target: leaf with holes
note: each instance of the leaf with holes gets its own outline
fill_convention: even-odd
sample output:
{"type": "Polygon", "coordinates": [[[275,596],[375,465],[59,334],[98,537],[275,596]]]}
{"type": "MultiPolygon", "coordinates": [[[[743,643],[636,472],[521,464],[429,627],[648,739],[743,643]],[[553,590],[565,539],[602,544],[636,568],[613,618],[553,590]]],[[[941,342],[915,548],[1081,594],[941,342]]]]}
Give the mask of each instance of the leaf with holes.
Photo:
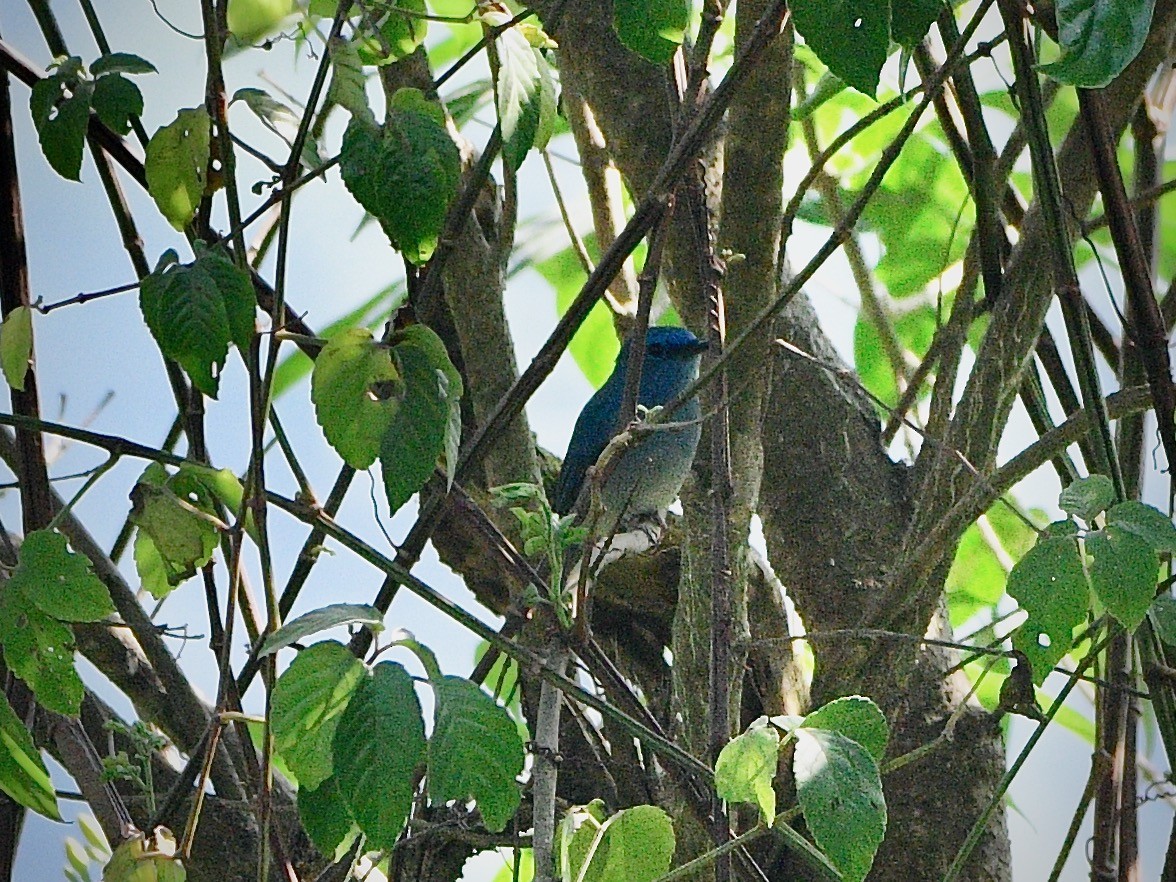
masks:
{"type": "Polygon", "coordinates": [[[275,749],[285,760],[303,788],[315,789],[330,777],[335,767],[333,740],[340,721],[361,682],[365,680],[365,667],[346,647],[336,641],[324,641],[302,650],[278,680],[274,688],[271,716],[275,749]]]}
{"type": "Polygon", "coordinates": [[[382,442],[407,394],[406,384],[399,371],[390,346],[376,341],[367,328],[352,328],[331,338],[315,360],[311,383],[311,397],[314,404],[316,418],[328,441],[348,465],[361,470],[370,467],[379,455],[382,442]]]}
{"type": "Polygon", "coordinates": [[[340,163],[344,183],[360,204],[379,221],[392,244],[411,262],[420,265],[431,257],[437,245],[449,205],[457,192],[461,168],[460,153],[445,128],[442,110],[416,89],[399,89],[392,98],[384,126],[380,129],[359,116],[353,117],[344,135],[340,163]]]}
{"type": "Polygon", "coordinates": [[[47,615],[64,622],[96,622],[114,614],[115,609],[108,590],[93,572],[92,564],[86,556],[69,550],[65,536],[53,530],[38,530],[29,533],[21,544],[18,554],[18,564],[9,581],[7,592],[20,592],[34,605],[47,615]]]}
{"type": "Polygon", "coordinates": [[[40,610],[22,591],[4,591],[0,597],[0,643],[3,647],[4,660],[10,670],[27,684],[40,704],[49,709],[73,717],[79,713],[85,688],[74,666],[75,642],[73,632],[68,626],[40,610]]]}
{"type": "Polygon", "coordinates": [[[1054,665],[1063,658],[1072,646],[1074,629],[1084,621],[1089,607],[1089,589],[1076,538],[1076,528],[1072,521],[1060,521],[1050,525],[1045,536],[1016,564],[1009,576],[1007,586],[1008,592],[1028,614],[1028,618],[1013,634],[1013,647],[1024,652],[1032,667],[1034,683],[1041,684],[1054,665]]]}
{"type": "Polygon", "coordinates": [[[204,107],[179,110],[176,120],[154,132],[146,148],[145,169],[149,192],[164,216],[175,229],[182,230],[193,216],[206,188],[210,153],[210,119],[204,107]]]}
{"type": "Polygon", "coordinates": [[[428,745],[428,787],[430,801],[435,804],[474,798],[487,828],[493,832],[503,831],[520,803],[520,789],[515,779],[523,769],[526,754],[515,723],[507,711],[491,698],[476,684],[459,677],[447,676],[432,684],[436,700],[433,732],[428,745]]]}
{"type": "Polygon", "coordinates": [[[143,96],[137,85],[120,74],[108,74],[98,78],[94,86],[92,106],[99,119],[115,132],[125,135],[131,131],[131,120],[142,115],[144,108],[143,96]]]}
{"type": "Polygon", "coordinates": [[[413,324],[393,334],[393,351],[400,366],[405,385],[404,399],[385,432],[379,455],[389,508],[394,512],[424,485],[436,466],[439,456],[444,459],[451,480],[460,440],[460,404],[462,386],[460,375],[449,359],[443,343],[435,333],[424,325],[413,324]]]}
{"type": "Polygon", "coordinates": [[[885,835],[887,815],[878,766],[870,752],[863,746],[838,732],[821,729],[803,727],[795,731],[796,743],[793,765],[799,803],[810,831],[822,851],[849,882],[864,880],[870,869],[877,849],[885,835]]]}
{"type": "Polygon", "coordinates": [[[748,730],[732,739],[721,751],[715,766],[715,783],[717,796],[728,802],[746,802],[756,804],[760,810],[761,819],[768,827],[772,826],[775,815],[776,797],[773,785],[777,770],[780,738],[777,729],[770,725],[752,723],[748,730]]]}
{"type": "Polygon", "coordinates": [[[403,667],[393,662],[382,662],[361,682],[338,724],[333,745],[335,774],[342,797],[372,848],[392,849],[404,826],[412,801],[416,768],[424,760],[426,747],[423,718],[411,677],[403,667]]]}
{"type": "Polygon", "coordinates": [[[140,307],[149,329],[164,355],[180,364],[201,392],[215,398],[218,392],[220,371],[224,364],[230,342],[247,349],[254,331],[255,298],[250,277],[217,252],[197,248],[195,261],[180,265],[176,253],[170,249],[162,255],[154,271],[142,280],[140,287],[140,307]]]}
{"type": "Polygon", "coordinates": [[[93,81],[83,77],[83,66],[80,58],[73,56],[63,60],[52,69],[48,76],[34,84],[30,97],[30,110],[43,152],[51,167],[66,179],[80,181],[80,170],[94,87],[93,81]]]}
{"type": "Polygon", "coordinates": [[[877,89],[880,72],[889,51],[890,25],[890,5],[872,0],[794,0],[790,5],[797,30],[805,41],[831,72],[859,91],[873,98],[877,89]]]}

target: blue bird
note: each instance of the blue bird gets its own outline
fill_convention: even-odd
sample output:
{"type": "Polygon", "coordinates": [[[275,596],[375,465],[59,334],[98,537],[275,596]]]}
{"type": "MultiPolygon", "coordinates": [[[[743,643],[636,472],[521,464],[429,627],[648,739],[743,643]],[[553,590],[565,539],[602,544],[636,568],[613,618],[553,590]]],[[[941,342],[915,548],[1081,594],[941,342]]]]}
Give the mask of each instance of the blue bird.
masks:
{"type": "MultiPolygon", "coordinates": [[[[668,422],[689,424],[678,428],[651,431],[639,444],[627,450],[612,469],[601,494],[604,507],[611,518],[650,515],[661,517],[677,496],[692,464],[700,435],[700,407],[697,398],[692,398],[668,416],[668,422]]],[[[554,510],[563,515],[573,510],[588,468],[595,464],[616,430],[624,389],[630,343],[624,342],[611,376],[586,404],[576,423],[558,480],[553,502],[554,510]]],[[[650,327],[647,333],[638,404],[648,409],[670,403],[697,377],[701,353],[707,345],[686,329],[673,327],[650,327]]]]}

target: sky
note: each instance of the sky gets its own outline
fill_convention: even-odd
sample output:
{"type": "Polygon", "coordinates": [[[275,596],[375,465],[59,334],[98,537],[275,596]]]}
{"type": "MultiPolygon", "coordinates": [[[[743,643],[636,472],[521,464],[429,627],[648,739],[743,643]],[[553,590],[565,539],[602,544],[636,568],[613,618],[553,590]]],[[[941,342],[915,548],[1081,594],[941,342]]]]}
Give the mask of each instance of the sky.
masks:
{"type": "MultiPolygon", "coordinates": [[[[36,319],[38,379],[44,416],[158,446],[175,414],[158,353],[142,322],[134,292],[62,309],[36,319]]],[[[34,297],[50,302],[134,280],[90,159],[83,164],[82,185],[62,180],[44,163],[27,112],[26,87],[14,83],[17,145],[34,297]]],[[[374,223],[358,231],[362,213],[334,174],[299,193],[292,225],[288,301],[314,327],[321,329],[399,276],[400,260],[374,223]]],[[[1043,879],[1086,779],[1086,751],[1069,731],[1050,731],[1011,788],[1009,816],[1017,880],[1043,879]]],[[[97,9],[116,49],[140,54],[156,64],[160,73],[136,78],[146,98],[145,125],[149,133],[169,121],[177,108],[200,105],[203,93],[203,50],[198,42],[179,37],[154,13],[148,0],[104,0],[97,9]]],[[[527,415],[541,445],[562,454],[577,413],[592,389],[567,356],[527,406],[527,415]]],[[[219,400],[208,404],[212,462],[241,472],[248,450],[245,371],[234,354],[223,376],[219,400]]],[[[438,652],[445,673],[468,674],[477,641],[402,591],[387,617],[388,628],[405,627],[438,652]]],[[[557,319],[552,291],[534,272],[513,276],[505,300],[521,368],[533,357],[557,319]]],[[[305,94],[316,60],[282,42],[269,52],[240,55],[225,65],[229,89],[280,85],[297,95],[305,94]]],[[[304,382],[276,404],[313,485],[324,498],[341,463],[320,436],[304,382]]],[[[295,613],[336,602],[369,602],[380,581],[366,567],[339,549],[317,566],[295,613]]],[[[835,345],[849,360],[857,304],[850,276],[839,253],[808,290],[835,345]]],[[[105,545],[116,535],[142,463],[121,463],[78,503],[77,512],[105,545]]],[[[54,878],[63,861],[62,835],[80,836],[76,829],[31,817],[18,865],[18,879],[54,878]]],[[[375,521],[385,519],[379,482],[360,475],[338,518],[379,549],[390,550],[375,521]]],[[[125,189],[151,261],[169,247],[187,256],[185,241],[161,219],[147,196],[124,177],[125,189]]],[[[0,34],[40,65],[48,63],[48,54],[24,3],[0,3],[0,34]]],[[[533,154],[522,167],[522,191],[537,230],[557,229],[559,222],[541,161],[533,154]]],[[[174,624],[187,622],[194,637],[207,630],[202,594],[193,580],[167,599],[159,619],[174,624]]],[[[493,624],[495,618],[477,605],[463,584],[429,553],[415,571],[425,581],[493,624]]],[[[195,640],[174,646],[184,666],[207,696],[215,694],[214,666],[207,645],[195,640]]],[[[76,8],[61,1],[55,6],[70,49],[90,62],[98,53],[76,8]]],[[[582,230],[588,225],[577,168],[557,157],[554,167],[582,230]]],[[[75,443],[59,450],[52,472],[65,475],[96,466],[103,457],[75,443]]],[[[292,561],[305,531],[277,517],[274,532],[276,559],[292,561]]],[[[196,3],[158,0],[159,11],[182,30],[200,30],[196,3]]],[[[236,107],[230,122],[247,139],[279,155],[281,144],[236,107]]],[[[1169,810],[1145,810],[1141,841],[1158,845],[1166,839],[1169,810]]],[[[803,227],[794,239],[796,264],[824,238],[818,231],[803,227]]],[[[416,514],[411,503],[384,525],[394,540],[404,535],[416,514]]],[[[14,493],[0,496],[0,517],[10,530],[19,522],[14,493]]],[[[1047,476],[1021,490],[1035,500],[1057,498],[1047,476]]],[[[1005,444],[1015,450],[1029,438],[1026,420],[1018,415],[1005,444]]],[[[242,189],[269,176],[258,164],[242,160],[242,189]]],[[[1085,878],[1085,861],[1078,847],[1062,879],[1085,878]]],[[[296,489],[290,477],[271,464],[270,473],[280,493],[296,489]]],[[[488,859],[466,875],[470,882],[484,880],[497,859],[488,859]]],[[[1022,744],[1029,727],[1014,720],[1010,751],[1022,744]]],[[[1143,877],[1157,875],[1160,857],[1152,849],[1143,877]]],[[[490,127],[474,124],[465,133],[476,140],[486,138],[490,127]]],[[[108,687],[98,686],[120,711],[130,710],[108,687]]],[[[328,131],[328,154],[336,148],[340,132],[328,131]]],[[[553,153],[571,155],[571,144],[555,142],[553,153]]],[[[79,482],[57,485],[66,497],[77,491],[79,482]]],[[[272,278],[272,259],[262,272],[272,278]]]]}

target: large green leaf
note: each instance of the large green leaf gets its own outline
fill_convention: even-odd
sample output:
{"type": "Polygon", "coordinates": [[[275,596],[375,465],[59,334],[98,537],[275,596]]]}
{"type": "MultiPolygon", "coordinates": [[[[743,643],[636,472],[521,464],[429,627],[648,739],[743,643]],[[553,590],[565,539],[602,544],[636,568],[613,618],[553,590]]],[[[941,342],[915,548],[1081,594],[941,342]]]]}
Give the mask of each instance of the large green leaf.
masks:
{"type": "Polygon", "coordinates": [[[330,444],[348,464],[357,469],[366,469],[374,463],[379,453],[382,441],[407,394],[405,382],[401,376],[389,345],[377,342],[366,328],[353,328],[332,336],[315,361],[312,374],[311,395],[317,420],[330,444]]]}
{"type": "Polygon", "coordinates": [[[873,701],[863,696],[846,696],[829,702],[806,716],[802,727],[828,730],[837,732],[866,748],[877,763],[881,763],[886,751],[889,736],[889,732],[885,717],[873,701]]]}
{"type": "Polygon", "coordinates": [[[338,603],[317,609],[289,621],[265,639],[258,655],[264,657],[322,631],[345,625],[359,624],[378,632],[383,630],[382,617],[378,609],[369,605],[338,603]]]}
{"type": "Polygon", "coordinates": [[[4,591],[0,597],[0,642],[3,646],[4,660],[10,670],[28,685],[39,704],[58,713],[73,716],[79,713],[85,688],[74,666],[75,639],[72,630],[65,624],[43,612],[21,591],[4,591]]]}
{"type": "Polygon", "coordinates": [[[421,264],[429,259],[437,245],[449,204],[456,194],[460,178],[460,154],[445,128],[441,109],[416,89],[400,89],[392,98],[384,126],[378,128],[358,116],[353,118],[344,135],[340,165],[345,184],[357,201],[379,221],[392,244],[412,263],[421,264]]]}
{"type": "MultiPolygon", "coordinates": [[[[547,62],[540,50],[531,45],[525,34],[517,26],[501,32],[494,41],[499,63],[496,84],[496,101],[503,142],[502,155],[512,169],[518,170],[532,146],[538,142],[540,126],[546,112],[544,105],[554,103],[553,91],[544,88],[544,79],[551,80],[547,62]]],[[[505,25],[511,18],[510,13],[491,9],[480,14],[483,22],[491,27],[505,25]]]]}
{"type": "Polygon", "coordinates": [[[1095,474],[1072,482],[1059,494],[1059,507],[1068,514],[1080,518],[1089,523],[1115,501],[1115,490],[1111,479],[1103,475],[1095,474]]]}
{"type": "Polygon", "coordinates": [[[412,799],[415,769],[425,758],[426,744],[420,706],[413,687],[412,679],[402,666],[392,662],[381,662],[358,687],[340,721],[334,737],[334,767],[341,795],[372,848],[387,849],[394,845],[407,819],[412,799]]]}
{"type": "Polygon", "coordinates": [[[394,414],[382,441],[379,455],[389,508],[394,512],[422,487],[432,473],[439,458],[443,458],[451,481],[460,439],[460,404],[462,385],[460,376],[450,360],[443,343],[434,331],[423,325],[413,323],[393,335],[393,351],[399,363],[405,385],[404,400],[394,414]]]}
{"type": "Polygon", "coordinates": [[[1055,6],[1062,57],[1057,61],[1040,67],[1044,72],[1061,82],[1085,88],[1101,88],[1117,76],[1139,53],[1149,32],[1155,0],[1058,0],[1055,6]]]}
{"type": "Polygon", "coordinates": [[[1072,521],[1061,521],[1050,525],[1045,536],[1016,564],[1008,578],[1008,592],[1028,614],[1028,618],[1013,634],[1013,647],[1024,652],[1032,667],[1034,682],[1040,685],[1055,664],[1067,654],[1073,644],[1073,629],[1083,622],[1089,608],[1089,590],[1076,538],[1076,528],[1072,521]]]}
{"type": "Polygon", "coordinates": [[[44,155],[54,170],[67,179],[79,181],[81,163],[94,87],[94,82],[82,77],[83,66],[80,58],[74,56],[62,60],[53,68],[48,76],[34,84],[29,98],[32,117],[44,155]]]}
{"type": "Polygon", "coordinates": [[[335,779],[331,777],[322,782],[317,788],[299,787],[297,798],[299,816],[307,833],[320,853],[329,858],[340,860],[359,832],[347,806],[340,793],[335,779]]]}
{"type": "Polygon", "coordinates": [[[1109,524],[1102,530],[1090,533],[1084,539],[1085,549],[1094,557],[1089,569],[1091,584],[1097,597],[1114,617],[1129,630],[1134,630],[1142,621],[1155,596],[1159,559],[1148,541],[1116,524],[1109,524]]]}
{"type": "Polygon", "coordinates": [[[754,723],[747,730],[734,738],[722,749],[715,765],[715,783],[717,795],[726,802],[746,802],[755,804],[759,808],[761,819],[768,827],[772,826],[775,815],[776,798],[773,786],[779,759],[779,733],[774,726],[754,723]]]}
{"type": "Polygon", "coordinates": [[[18,306],[11,310],[0,325],[0,365],[5,379],[14,390],[23,391],[31,357],[33,344],[32,311],[29,306],[18,306]]]}
{"type": "Polygon", "coordinates": [[[892,14],[891,31],[893,39],[907,48],[914,48],[920,43],[941,11],[950,7],[942,0],[890,0],[892,14]]]}
{"type": "Polygon", "coordinates": [[[829,69],[849,85],[872,97],[877,89],[880,71],[888,53],[890,32],[890,4],[876,0],[794,0],[790,5],[797,30],[829,69]]]}
{"type": "Polygon", "coordinates": [[[106,587],[94,573],[90,560],[83,555],[69,550],[66,538],[55,530],[35,530],[26,536],[19,549],[18,564],[7,586],[7,592],[20,592],[45,614],[65,622],[96,622],[114,614],[115,608],[106,587]]]}
{"type": "Polygon", "coordinates": [[[0,697],[0,789],[18,804],[54,820],[61,820],[54,788],[42,759],[25,725],[16,715],[6,698],[0,697]]]}
{"type": "Polygon", "coordinates": [[[504,829],[519,805],[520,793],[516,778],[523,769],[526,754],[515,723],[506,710],[486,694],[477,684],[459,677],[448,676],[432,683],[436,701],[433,732],[428,747],[428,785],[430,801],[436,804],[457,800],[475,799],[487,829],[497,833],[504,829]]]}
{"type": "Polygon", "coordinates": [[[140,306],[147,325],[164,355],[179,363],[202,392],[215,398],[219,388],[219,373],[224,364],[230,342],[247,349],[254,331],[255,297],[249,276],[217,252],[198,247],[195,260],[189,264],[180,264],[176,253],[170,249],[162,255],[154,271],[142,280],[140,287],[140,306]]]}
{"type": "Polygon", "coordinates": [[[365,668],[343,645],[333,641],[324,641],[301,651],[275,684],[272,701],[271,724],[273,728],[275,749],[286,761],[302,787],[314,790],[330,777],[335,767],[333,740],[342,716],[364,678],[365,668]]]}
{"type": "Polygon", "coordinates": [[[658,66],[667,64],[682,43],[690,18],[690,4],[684,0],[615,0],[613,5],[614,15],[614,26],[620,40],[626,47],[658,66]]]}
{"type": "Polygon", "coordinates": [[[869,872],[877,849],[885,835],[887,815],[878,766],[873,756],[865,747],[836,731],[804,727],[795,731],[796,743],[793,763],[799,803],[810,831],[823,852],[849,882],[861,882],[869,872]]]}
{"type": "Polygon", "coordinates": [[[211,123],[206,110],[202,107],[179,110],[175,120],[157,131],[151,138],[146,149],[145,168],[149,192],[164,216],[174,228],[182,230],[191,219],[205,191],[210,150],[211,123]]]}

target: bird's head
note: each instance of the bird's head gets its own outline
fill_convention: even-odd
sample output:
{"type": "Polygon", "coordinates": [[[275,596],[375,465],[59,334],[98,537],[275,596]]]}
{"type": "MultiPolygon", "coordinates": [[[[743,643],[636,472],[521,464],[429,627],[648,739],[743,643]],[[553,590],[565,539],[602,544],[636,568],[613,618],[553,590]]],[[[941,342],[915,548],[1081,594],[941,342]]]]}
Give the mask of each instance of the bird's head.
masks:
{"type": "Polygon", "coordinates": [[[685,328],[656,326],[648,329],[646,337],[646,356],[653,359],[672,359],[691,360],[707,349],[707,343],[685,328]]]}

